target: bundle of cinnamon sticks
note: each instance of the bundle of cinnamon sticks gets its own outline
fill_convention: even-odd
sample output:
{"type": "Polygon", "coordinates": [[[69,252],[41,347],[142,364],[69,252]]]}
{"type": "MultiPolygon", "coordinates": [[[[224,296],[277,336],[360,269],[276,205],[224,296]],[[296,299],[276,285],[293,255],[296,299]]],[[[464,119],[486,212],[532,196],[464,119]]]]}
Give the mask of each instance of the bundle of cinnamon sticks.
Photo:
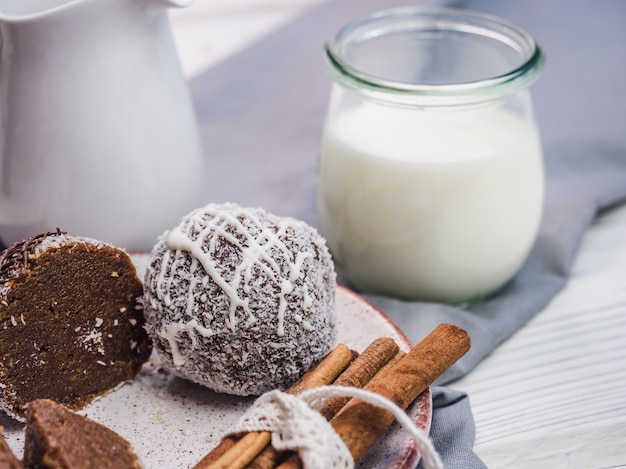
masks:
{"type": "MultiPolygon", "coordinates": [[[[312,388],[329,384],[362,388],[380,394],[405,409],[447,369],[470,349],[470,336],[460,327],[449,324],[441,324],[407,353],[402,351],[392,338],[381,338],[376,340],[360,354],[352,351],[344,344],[340,344],[285,392],[298,394],[312,388]]],[[[302,463],[297,453],[276,451],[270,444],[271,435],[267,432],[250,432],[246,434],[226,437],[192,469],[291,469],[302,468],[302,463]]],[[[336,433],[340,436],[356,461],[385,433],[394,421],[393,415],[388,411],[357,399],[332,398],[326,402],[320,412],[331,424],[336,433]]]]}

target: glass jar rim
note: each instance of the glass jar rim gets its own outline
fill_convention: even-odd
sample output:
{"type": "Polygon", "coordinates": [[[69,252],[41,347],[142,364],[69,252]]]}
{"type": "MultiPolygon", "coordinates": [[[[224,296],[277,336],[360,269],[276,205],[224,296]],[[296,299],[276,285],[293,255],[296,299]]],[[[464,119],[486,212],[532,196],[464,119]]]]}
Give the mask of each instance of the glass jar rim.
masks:
{"type": "Polygon", "coordinates": [[[393,94],[425,99],[450,98],[454,100],[480,100],[505,95],[528,87],[537,80],[543,69],[545,61],[545,54],[530,34],[516,24],[494,15],[476,11],[452,8],[416,7],[412,6],[386,9],[347,23],[326,43],[324,51],[326,65],[333,79],[345,85],[368,90],[377,94],[393,94]],[[454,31],[472,34],[480,34],[505,44],[518,51],[521,56],[521,63],[516,67],[504,73],[477,80],[454,83],[433,84],[401,82],[366,73],[352,66],[343,58],[341,50],[346,43],[360,37],[370,37],[386,33],[375,30],[385,24],[396,22],[407,27],[406,20],[414,20],[417,24],[428,25],[442,31],[454,31]]]}

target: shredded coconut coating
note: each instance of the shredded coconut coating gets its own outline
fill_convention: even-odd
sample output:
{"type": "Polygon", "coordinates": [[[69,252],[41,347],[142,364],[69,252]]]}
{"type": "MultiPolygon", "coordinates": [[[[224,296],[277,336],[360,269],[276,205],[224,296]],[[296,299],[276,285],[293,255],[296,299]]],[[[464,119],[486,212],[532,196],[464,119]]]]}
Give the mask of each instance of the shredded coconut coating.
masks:
{"type": "Polygon", "coordinates": [[[336,285],[336,277],[331,257],[324,239],[309,225],[291,218],[278,217],[260,209],[242,208],[234,204],[212,204],[195,211],[183,218],[178,226],[162,235],[153,249],[144,278],[144,312],[148,329],[158,353],[173,373],[219,392],[240,395],[258,395],[271,389],[287,387],[331,350],[336,338],[334,305],[336,285]]]}
{"type": "Polygon", "coordinates": [[[31,261],[49,249],[78,244],[86,244],[95,246],[101,248],[106,246],[111,248],[114,246],[92,238],[71,235],[57,228],[56,232],[49,232],[38,234],[32,237],[16,243],[4,250],[0,256],[0,299],[4,300],[10,286],[11,282],[30,269],[31,261]]]}

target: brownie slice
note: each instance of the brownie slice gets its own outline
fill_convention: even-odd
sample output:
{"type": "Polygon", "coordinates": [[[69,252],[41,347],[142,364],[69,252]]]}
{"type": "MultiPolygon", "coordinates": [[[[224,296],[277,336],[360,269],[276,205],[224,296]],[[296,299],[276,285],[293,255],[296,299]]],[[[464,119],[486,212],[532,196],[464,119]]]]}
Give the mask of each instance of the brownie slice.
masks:
{"type": "Polygon", "coordinates": [[[31,469],[45,468],[50,469],[105,469],[109,468],[122,469],[138,469],[142,467],[130,444],[117,433],[101,424],[74,412],[50,400],[40,399],[29,403],[26,412],[26,427],[24,457],[25,466],[31,469]]]}

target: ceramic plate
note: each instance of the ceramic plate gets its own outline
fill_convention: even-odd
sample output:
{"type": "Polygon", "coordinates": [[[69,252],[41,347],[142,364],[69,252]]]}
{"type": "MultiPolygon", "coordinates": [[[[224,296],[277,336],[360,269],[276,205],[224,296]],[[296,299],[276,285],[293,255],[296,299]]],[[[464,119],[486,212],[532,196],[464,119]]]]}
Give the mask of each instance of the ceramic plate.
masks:
{"type": "MultiPolygon", "coordinates": [[[[158,357],[154,354],[135,380],[100,398],[81,412],[111,428],[130,441],[146,468],[191,468],[220,441],[222,435],[229,431],[254,399],[218,394],[193,383],[171,376],[161,368],[158,357]]],[[[361,297],[342,287],[337,290],[336,304],[338,321],[338,340],[360,352],[375,339],[382,336],[393,337],[404,351],[410,348],[410,342],[391,320],[361,297]]],[[[417,447],[395,424],[388,434],[375,445],[359,462],[357,468],[413,468],[420,457],[417,447]]],[[[418,426],[427,432],[430,428],[432,405],[430,389],[421,395],[408,410],[418,426]]],[[[23,426],[4,415],[0,415],[0,425],[5,427],[5,437],[15,453],[21,457],[23,445],[23,426]]],[[[141,278],[147,257],[143,255],[132,255],[141,278]]]]}

